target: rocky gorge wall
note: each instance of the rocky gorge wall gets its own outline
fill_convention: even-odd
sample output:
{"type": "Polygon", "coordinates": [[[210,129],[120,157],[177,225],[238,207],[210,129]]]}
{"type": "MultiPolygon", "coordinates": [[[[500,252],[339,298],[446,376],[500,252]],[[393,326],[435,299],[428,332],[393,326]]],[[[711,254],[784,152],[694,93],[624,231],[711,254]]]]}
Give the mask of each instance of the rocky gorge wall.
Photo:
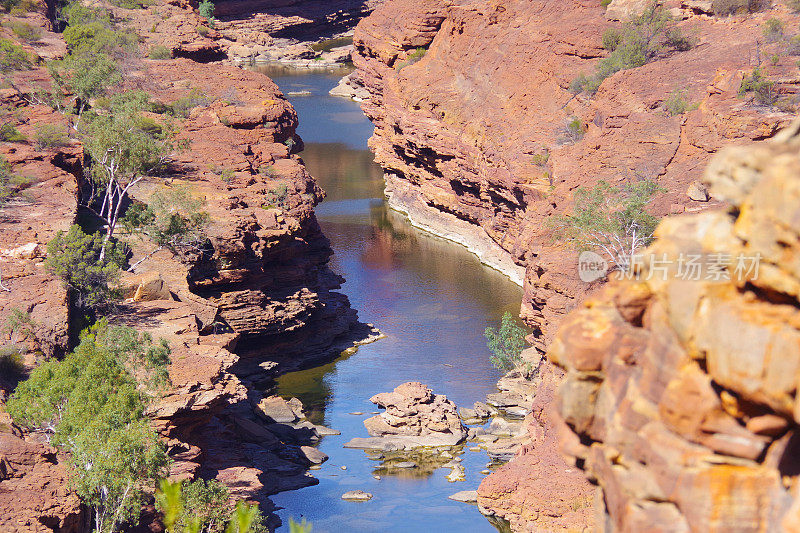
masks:
{"type": "Polygon", "coordinates": [[[728,209],[666,219],[659,226],[655,243],[644,253],[668,260],[669,271],[653,272],[646,261],[637,279],[614,281],[566,317],[548,352],[548,358],[566,370],[566,378],[558,393],[557,408],[564,425],[561,440],[565,453],[602,488],[598,522],[608,531],[799,531],[800,503],[798,496],[798,416],[797,381],[800,374],[800,333],[798,329],[797,211],[800,180],[800,123],[796,123],[767,143],[726,148],[710,164],[705,176],[713,194],[731,205],[728,209]],[[721,258],[722,276],[687,278],[677,270],[681,253],[721,258]],[[739,257],[759,258],[758,269],[748,260],[746,268],[740,267],[739,257]]]}
{"type": "MultiPolygon", "coordinates": [[[[359,322],[346,297],[336,291],[342,280],[327,267],[332,251],[314,216],[314,206],[325,196],[296,154],[303,142],[296,135],[297,115],[275,84],[265,76],[230,66],[210,65],[186,59],[156,60],[127,58],[123,88],[146,90],[157,103],[170,104],[181,98],[193,100],[186,117],[176,118],[179,135],[189,148],[174,155],[164,176],[146,178],[132,193],[133,201],[146,201],[160,187],[185,187],[200,199],[212,222],[207,231],[211,247],[204,253],[178,257],[146,240],[128,236],[132,249],[131,264],[149,256],[137,269],[120,280],[126,298],[109,317],[112,323],[128,325],[170,342],[170,389],[147,409],[172,458],[171,474],[180,478],[213,477],[224,483],[235,497],[257,500],[266,514],[273,508],[266,495],[318,482],[307,474],[307,466],[322,459],[305,446],[319,438],[316,427],[305,421],[297,404],[276,419],[274,401],[263,394],[277,374],[333,356],[371,332],[359,322]]],[[[35,341],[24,362],[29,369],[46,356],[60,356],[71,348],[69,293],[44,267],[47,241],[76,221],[83,180],[83,147],[76,139],[59,146],[37,146],[37,132],[45,123],[66,126],[66,118],[29,98],[32,93],[49,82],[45,67],[12,72],[13,86],[0,91],[4,112],[25,139],[3,143],[0,152],[17,172],[33,179],[31,185],[0,212],[2,285],[9,290],[0,291],[0,321],[4,324],[15,309],[29,314],[35,323],[35,341]]],[[[80,532],[86,528],[84,510],[69,489],[63,458],[37,434],[25,434],[3,413],[0,430],[0,530],[80,532]]],[[[39,46],[29,50],[58,57],[65,49],[59,35],[45,32],[39,46]]],[[[16,382],[5,375],[0,376],[0,403],[16,382]]]]}
{"type": "MultiPolygon", "coordinates": [[[[730,201],[723,193],[707,195],[701,181],[706,164],[726,143],[757,142],[771,137],[794,116],[794,106],[766,107],[738,94],[742,79],[760,64],[776,83],[777,94],[791,102],[797,91],[796,67],[780,43],[764,39],[763,24],[776,16],[788,27],[797,26],[797,16],[778,4],[761,13],[729,17],[712,17],[710,3],[667,1],[664,5],[694,44],[690,51],[662,53],[642,67],[620,71],[606,79],[594,96],[572,94],[569,84],[581,73],[589,75],[609,52],[603,48],[602,33],[643,10],[648,3],[613,1],[606,10],[595,1],[441,1],[388,0],[357,26],[354,38],[355,83],[370,94],[361,106],[377,128],[369,144],[384,171],[390,206],[407,214],[413,223],[468,246],[484,261],[525,286],[521,316],[534,330],[534,347],[544,355],[563,320],[598,285],[581,283],[577,274],[577,253],[556,242],[547,219],[570,211],[572,190],[604,180],[613,183],[652,178],[665,190],[650,206],[657,216],[697,213],[730,201]],[[672,115],[666,102],[677,93],[687,100],[687,111],[672,115]],[[567,123],[579,119],[584,135],[571,135],[567,123]]],[[[688,524],[688,530],[706,530],[705,525],[730,525],[741,517],[745,524],[774,525],[763,509],[732,510],[740,494],[731,492],[741,483],[745,505],[766,502],[764,478],[750,470],[726,477],[692,469],[706,459],[698,459],[683,477],[674,467],[662,478],[665,465],[684,464],[667,454],[669,440],[661,434],[652,454],[630,449],[646,445],[643,438],[632,438],[652,412],[630,414],[643,403],[627,383],[639,378],[625,367],[632,342],[618,336],[606,344],[594,344],[607,331],[602,327],[580,348],[569,343],[584,320],[576,316],[559,335],[579,360],[586,349],[599,361],[604,348],[625,361],[602,373],[599,368],[581,368],[579,380],[569,363],[566,372],[545,358],[529,392],[534,398],[526,421],[529,439],[512,461],[485,479],[478,491],[478,504],[485,513],[506,518],[515,532],[559,529],[671,530],[667,524],[688,524]],[[729,510],[729,518],[697,522],[675,509],[678,487],[688,510],[696,492],[698,512],[707,518],[729,510]],[[567,463],[557,449],[559,442],[569,451],[567,463]],[[716,503],[702,500],[707,489],[716,503]],[[561,404],[554,398],[561,387],[561,404]]],[[[732,445],[739,435],[727,420],[727,429],[702,438],[732,445]]],[[[650,358],[646,386],[658,380],[660,354],[650,358]]],[[[748,453],[767,450],[765,438],[748,453]]],[[[711,462],[745,463],[705,456],[711,462]]],[[[787,499],[772,491],[770,502],[787,499]]],[[[534,364],[540,359],[528,353],[525,360],[534,364]]]]}
{"type": "MultiPolygon", "coordinates": [[[[462,234],[454,238],[475,249],[487,262],[520,281],[525,270],[522,316],[538,333],[537,347],[543,351],[559,317],[575,305],[587,288],[577,278],[575,254],[554,242],[547,218],[568,211],[572,192],[577,186],[642,178],[656,179],[667,190],[652,207],[660,215],[706,208],[709,203],[691,200],[686,193],[689,184],[699,179],[710,156],[728,141],[766,139],[790,119],[791,114],[748,104],[738,97],[740,80],[753,66],[757,42],[763,41],[761,25],[772,13],[730,18],[710,17],[671,1],[666,4],[681,22],[678,26],[698,39],[690,51],[668,53],[639,68],[621,71],[607,79],[593,97],[571,94],[570,82],[581,73],[591,73],[599,60],[608,54],[600,40],[604,29],[619,25],[594,1],[516,0],[510,2],[389,0],[359,24],[354,35],[354,59],[360,80],[371,96],[362,106],[377,128],[369,144],[386,173],[387,191],[394,205],[436,232],[462,234]],[[671,117],[663,103],[678,88],[696,108],[671,117]],[[570,139],[565,126],[571,117],[578,117],[587,129],[582,139],[570,139]]],[[[783,92],[794,94],[793,61],[783,57],[770,70],[783,77],[783,92]]],[[[646,4],[628,2],[625,13],[633,14],[646,4]]],[[[790,25],[797,17],[778,10],[790,25]]],[[[772,49],[762,43],[759,47],[766,56],[772,49]]]]}
{"type": "Polygon", "coordinates": [[[311,44],[351,35],[356,24],[373,10],[383,0],[229,0],[215,3],[214,24],[210,23],[196,11],[199,3],[185,0],[161,1],[145,9],[127,9],[113,6],[113,11],[121,18],[126,19],[142,38],[146,50],[157,45],[166,46],[174,57],[187,57],[200,62],[227,61],[239,63],[281,61],[307,67],[320,68],[347,61],[351,47],[344,41],[329,50],[313,50],[311,44]]]}

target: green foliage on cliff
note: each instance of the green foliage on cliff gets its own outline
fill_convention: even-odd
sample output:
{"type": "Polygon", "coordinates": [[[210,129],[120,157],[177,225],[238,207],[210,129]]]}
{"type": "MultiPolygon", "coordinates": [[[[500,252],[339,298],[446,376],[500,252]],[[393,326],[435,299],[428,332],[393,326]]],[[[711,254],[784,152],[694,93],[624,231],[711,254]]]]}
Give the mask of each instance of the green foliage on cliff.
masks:
{"type": "Polygon", "coordinates": [[[126,327],[111,326],[103,319],[97,324],[83,332],[79,346],[62,361],[52,360],[46,362],[32,372],[30,378],[19,385],[7,404],[7,409],[16,422],[30,429],[44,433],[51,443],[69,452],[68,459],[73,487],[81,499],[93,512],[95,530],[104,533],[116,531],[124,522],[137,519],[146,494],[166,472],[168,457],[143,413],[157,375],[165,374],[168,350],[164,344],[154,344],[151,338],[126,327]]]}
{"type": "Polygon", "coordinates": [[[130,233],[140,233],[148,237],[160,247],[165,247],[176,254],[202,250],[207,242],[205,231],[210,221],[209,214],[202,210],[203,201],[194,195],[187,186],[162,187],[151,196],[149,204],[134,204],[128,208],[122,224],[130,233]]]}
{"type": "Polygon", "coordinates": [[[426,55],[427,49],[423,47],[418,47],[412,52],[402,61],[398,62],[395,68],[398,71],[419,61],[426,55]]]}
{"type": "Polygon", "coordinates": [[[266,533],[266,527],[258,506],[239,502],[233,507],[230,502],[230,494],[226,487],[215,480],[206,481],[201,479],[191,482],[171,482],[165,479],[160,482],[159,492],[156,493],[156,507],[162,513],[164,525],[168,533],[266,533]]]}
{"type": "Polygon", "coordinates": [[[716,16],[725,16],[744,13],[755,13],[766,8],[771,4],[766,0],[712,0],[712,10],[716,16]]]}
{"type": "Polygon", "coordinates": [[[11,165],[4,156],[0,155],[0,208],[8,201],[16,196],[30,183],[29,179],[13,172],[11,165]]]}
{"type": "Polygon", "coordinates": [[[200,15],[207,19],[210,28],[214,28],[215,24],[214,14],[215,10],[215,4],[209,0],[202,0],[198,6],[198,10],[200,15]]]}
{"type": "Polygon", "coordinates": [[[0,73],[5,74],[15,71],[22,70],[30,68],[31,64],[30,56],[18,45],[7,39],[0,38],[0,73]]]}
{"type": "Polygon", "coordinates": [[[751,94],[756,102],[761,105],[771,106],[777,102],[777,91],[774,82],[767,79],[761,68],[755,68],[749,75],[745,75],[740,85],[738,94],[741,97],[751,94]]]}
{"type": "Polygon", "coordinates": [[[593,187],[578,187],[573,194],[573,214],[555,217],[552,222],[557,231],[559,237],[574,245],[581,250],[596,250],[605,255],[614,268],[624,271],[628,269],[632,256],[636,251],[650,243],[659,219],[646,211],[655,194],[663,190],[654,181],[642,180],[636,182],[613,186],[602,180],[593,187]]]}
{"type": "Polygon", "coordinates": [[[612,52],[608,57],[600,61],[593,75],[580,74],[570,85],[570,90],[575,93],[585,92],[593,95],[605,79],[617,72],[642,66],[653,59],[665,49],[686,50],[691,48],[691,40],[684,36],[675,26],[670,13],[659,4],[654,2],[647,7],[640,15],[634,17],[619,30],[607,30],[603,36],[603,46],[612,52]]]}
{"type": "Polygon", "coordinates": [[[487,340],[487,345],[492,353],[490,360],[493,366],[499,370],[504,371],[508,371],[513,369],[521,363],[521,353],[525,346],[525,338],[527,331],[517,321],[510,312],[506,312],[501,319],[501,323],[499,328],[487,327],[485,331],[485,336],[487,340]]]}
{"type": "Polygon", "coordinates": [[[59,231],[47,246],[48,256],[44,264],[50,273],[61,279],[65,286],[77,292],[78,307],[93,309],[106,305],[112,297],[112,290],[110,285],[118,279],[121,267],[125,261],[123,250],[112,243],[104,243],[103,236],[99,233],[86,235],[78,225],[72,225],[68,232],[59,231]],[[105,253],[101,260],[101,252],[105,247],[105,253]]]}

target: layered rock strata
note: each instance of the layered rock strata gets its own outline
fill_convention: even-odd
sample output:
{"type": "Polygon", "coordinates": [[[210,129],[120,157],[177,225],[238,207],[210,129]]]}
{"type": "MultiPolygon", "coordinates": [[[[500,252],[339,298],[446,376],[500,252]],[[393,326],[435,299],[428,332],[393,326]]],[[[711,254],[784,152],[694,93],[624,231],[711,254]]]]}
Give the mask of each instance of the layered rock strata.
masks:
{"type": "Polygon", "coordinates": [[[226,60],[239,63],[278,61],[298,66],[320,68],[348,62],[352,46],[349,38],[355,25],[372,11],[383,0],[296,0],[282,1],[270,0],[224,1],[215,3],[215,21],[213,25],[197,13],[197,3],[184,0],[162,0],[144,9],[129,9],[114,7],[114,12],[129,23],[142,38],[145,47],[164,46],[175,57],[184,57],[203,62],[226,60]]]}
{"type": "Polygon", "coordinates": [[[345,444],[345,447],[390,450],[412,449],[418,447],[453,446],[462,442],[467,436],[467,431],[461,422],[456,405],[443,395],[434,394],[428,387],[418,382],[408,382],[398,386],[391,392],[377,394],[369,400],[386,411],[367,419],[364,423],[371,438],[355,438],[345,444]]]}
{"type": "Polygon", "coordinates": [[[763,44],[761,24],[775,14],[791,26],[798,18],[781,10],[740,18],[712,18],[667,2],[679,17],[682,30],[696,37],[696,44],[690,51],[666,53],[640,68],[621,71],[608,78],[593,97],[571,94],[569,83],[581,73],[591,74],[599,60],[609,53],[602,47],[602,31],[613,26],[599,3],[579,1],[529,0],[452,2],[448,1],[388,0],[358,25],[354,37],[354,59],[360,80],[371,96],[362,106],[377,128],[369,144],[385,172],[390,203],[418,224],[469,246],[488,263],[524,284],[523,318],[537,331],[537,347],[543,351],[559,318],[579,301],[587,288],[577,279],[576,254],[555,243],[548,217],[569,211],[571,190],[605,180],[611,183],[644,178],[655,179],[667,190],[652,206],[658,214],[696,210],[709,204],[686,196],[687,187],[700,177],[706,161],[721,146],[730,141],[769,138],[791,114],[755,105],[738,96],[741,79],[751,70],[755,50],[778,57],[769,74],[779,79],[780,94],[792,94],[796,88],[793,76],[794,62],[782,57],[780,44],[763,44]],[[677,91],[691,104],[687,113],[670,116],[664,104],[677,91]],[[566,124],[576,118],[582,132],[572,137],[566,124]]]}
{"type": "MultiPolygon", "coordinates": [[[[325,459],[312,447],[324,430],[294,415],[293,419],[275,419],[274,399],[266,399],[261,393],[277,373],[317,361],[352,345],[352,335],[362,338],[364,330],[355,331],[356,317],[345,296],[334,291],[342,280],[326,267],[332,252],[312,212],[324,195],[295,154],[303,143],[294,133],[298,117],[271,79],[236,68],[178,59],[133,61],[126,72],[124,87],[146,90],[158,104],[170,105],[180,99],[189,104],[186,118],[176,118],[180,138],[189,148],[175,154],[163,176],[145,178],[132,193],[133,201],[146,201],[161,187],[184,187],[201,200],[212,221],[207,231],[211,247],[203,252],[178,257],[144,239],[131,238],[132,263],[148,258],[121,282],[129,297],[109,319],[168,340],[172,351],[169,371],[172,387],[147,409],[173,460],[172,474],[178,478],[214,477],[225,483],[236,497],[256,499],[267,513],[272,507],[266,495],[316,483],[306,468],[325,459]]],[[[69,293],[45,268],[46,244],[55,233],[76,221],[83,187],[83,149],[78,141],[43,149],[32,140],[42,123],[67,125],[65,118],[43,106],[33,105],[30,95],[48,81],[44,67],[13,73],[13,87],[0,93],[11,121],[26,139],[1,145],[13,171],[33,178],[29,187],[2,210],[0,225],[4,238],[0,259],[5,290],[0,292],[0,320],[4,323],[16,308],[34,319],[36,339],[27,348],[24,364],[31,369],[43,355],[58,356],[70,349],[69,293]]],[[[83,531],[82,511],[68,487],[61,457],[34,435],[24,435],[11,423],[2,425],[0,436],[8,446],[0,450],[0,493],[44,487],[36,498],[0,497],[0,517],[15,531],[83,531]]],[[[20,377],[1,376],[3,399],[20,377]]]]}
{"type": "Polygon", "coordinates": [[[712,195],[729,203],[729,209],[665,219],[657,229],[657,240],[646,253],[665,261],[654,266],[645,260],[637,279],[614,281],[566,318],[547,356],[567,372],[558,395],[558,411],[568,427],[561,440],[565,452],[603,489],[600,521],[608,531],[796,531],[800,525],[800,500],[798,496],[798,414],[797,381],[800,376],[800,333],[798,253],[798,196],[800,189],[800,124],[796,123],[770,142],[726,148],[715,157],[704,174],[712,195]],[[697,276],[680,271],[680,257],[699,256],[702,270],[697,276]]]}

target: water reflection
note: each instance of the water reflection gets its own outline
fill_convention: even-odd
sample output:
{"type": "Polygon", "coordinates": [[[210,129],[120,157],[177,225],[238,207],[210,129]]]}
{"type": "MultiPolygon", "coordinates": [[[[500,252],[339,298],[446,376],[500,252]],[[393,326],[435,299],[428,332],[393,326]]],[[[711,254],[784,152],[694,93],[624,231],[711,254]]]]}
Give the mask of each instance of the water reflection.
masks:
{"type": "Polygon", "coordinates": [[[330,364],[285,375],[278,379],[278,393],[301,398],[315,421],[342,431],[340,436],[325,436],[318,447],[331,458],[313,473],[320,479],[320,485],[273,496],[284,522],[304,515],[314,524],[314,533],[348,531],[373,532],[467,531],[472,532],[494,532],[499,525],[491,525],[474,507],[446,499],[451,493],[477,488],[490,461],[486,454],[466,451],[461,457],[467,481],[452,483],[447,480],[450,469],[441,467],[452,460],[446,456],[413,453],[377,455],[341,446],[354,436],[368,436],[362,422],[377,410],[368,398],[406,381],[421,380],[461,406],[469,406],[494,391],[498,374],[491,366],[483,335],[485,327],[496,324],[505,311],[518,311],[522,291],[499,273],[484,266],[464,248],[411,227],[404,216],[388,209],[384,201],[382,175],[365,146],[372,127],[354,102],[326,95],[341,73],[284,71],[266,68],[285,93],[304,90],[311,94],[289,97],[301,117],[299,130],[307,149],[301,154],[309,170],[329,195],[317,209],[317,217],[334,250],[331,267],[347,280],[342,288],[363,321],[374,323],[388,337],[346,354],[330,364]],[[342,501],[342,493],[359,488],[375,495],[371,501],[359,503],[342,501]],[[397,465],[410,460],[415,466],[408,469],[397,465]]]}

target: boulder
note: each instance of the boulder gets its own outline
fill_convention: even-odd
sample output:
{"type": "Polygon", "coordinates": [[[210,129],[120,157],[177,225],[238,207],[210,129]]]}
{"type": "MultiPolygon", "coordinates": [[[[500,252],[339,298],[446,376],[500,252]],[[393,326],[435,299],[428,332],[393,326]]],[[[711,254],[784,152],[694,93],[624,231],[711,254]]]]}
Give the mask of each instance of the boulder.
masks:
{"type": "Polygon", "coordinates": [[[168,286],[161,276],[160,272],[147,272],[136,274],[125,272],[122,277],[119,284],[119,288],[122,292],[124,297],[131,299],[136,302],[140,302],[162,300],[173,300],[168,286]]]}
{"type": "Polygon", "coordinates": [[[309,446],[301,446],[300,450],[304,457],[312,464],[320,464],[326,461],[328,458],[327,454],[326,454],[315,447],[309,446]]]}
{"type": "Polygon", "coordinates": [[[706,202],[710,200],[710,195],[707,186],[700,182],[696,180],[689,184],[686,194],[691,200],[701,202],[706,202]]]}
{"type": "Polygon", "coordinates": [[[372,402],[384,408],[385,412],[367,419],[364,424],[372,438],[391,438],[393,442],[402,443],[412,446],[451,446],[461,442],[467,437],[467,431],[461,422],[456,405],[444,396],[434,394],[428,387],[418,382],[408,382],[398,386],[391,392],[378,394],[370,398],[372,402]]]}
{"type": "Polygon", "coordinates": [[[362,490],[353,490],[344,493],[341,497],[343,500],[352,501],[367,501],[373,498],[373,494],[369,493],[362,490]]]}
{"type": "Polygon", "coordinates": [[[448,498],[455,501],[466,503],[477,503],[477,490],[467,490],[465,491],[461,491],[451,495],[448,498]]]}
{"type": "Polygon", "coordinates": [[[256,409],[258,415],[270,422],[286,424],[291,424],[299,419],[289,402],[278,396],[273,396],[263,399],[257,404],[256,409]]]}

